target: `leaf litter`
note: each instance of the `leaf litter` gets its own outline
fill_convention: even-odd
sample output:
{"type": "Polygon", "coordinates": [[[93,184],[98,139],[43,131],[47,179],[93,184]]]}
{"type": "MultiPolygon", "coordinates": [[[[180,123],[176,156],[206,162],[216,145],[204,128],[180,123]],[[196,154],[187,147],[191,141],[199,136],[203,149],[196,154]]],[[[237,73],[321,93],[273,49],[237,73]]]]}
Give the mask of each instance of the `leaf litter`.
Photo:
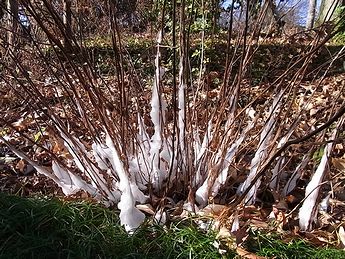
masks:
{"type": "MultiPolygon", "coordinates": [[[[4,106],[6,126],[1,128],[2,139],[10,135],[10,142],[19,152],[13,153],[1,142],[1,190],[15,193],[20,190],[25,195],[40,192],[63,195],[56,182],[42,177],[34,171],[43,172],[48,165],[54,169],[44,174],[58,177],[63,192],[72,198],[96,198],[95,187],[102,185],[109,199],[119,200],[118,191],[122,193],[119,209],[121,209],[120,217],[129,231],[135,229],[144,219],[144,213],[156,216],[157,221],[194,216],[205,218],[206,226],[220,230],[218,236],[220,240],[231,240],[229,246],[237,247],[237,253],[246,258],[260,258],[245,250],[241,245],[249,235],[249,228],[279,232],[286,238],[302,237],[317,245],[344,245],[344,230],[345,198],[344,187],[345,176],[344,125],[339,126],[339,132],[335,133],[332,140],[327,136],[313,138],[304,145],[297,145],[286,151],[285,156],[290,155],[292,160],[280,159],[280,167],[275,168],[271,181],[266,176],[262,179],[265,183],[270,182],[270,189],[264,183],[255,187],[246,196],[247,205],[242,204],[236,207],[236,214],[231,209],[231,201],[249,187],[251,182],[248,175],[253,179],[257,174],[257,170],[264,157],[273,153],[271,143],[276,141],[278,133],[271,131],[273,124],[282,122],[279,115],[284,112],[288,114],[289,107],[281,107],[273,102],[272,106],[263,106],[271,93],[264,93],[265,83],[253,89],[250,84],[243,84],[243,91],[249,95],[263,96],[252,105],[262,112],[257,116],[248,110],[247,125],[237,125],[230,133],[239,135],[238,141],[223,151],[217,134],[212,135],[214,128],[225,131],[227,125],[221,127],[212,121],[204,129],[204,141],[199,143],[196,162],[199,162],[211,153],[219,153],[215,158],[215,166],[205,169],[212,171],[196,191],[195,199],[201,208],[195,207],[195,201],[190,200],[182,206],[182,212],[177,205],[180,201],[175,192],[171,202],[170,213],[166,216],[158,205],[161,201],[152,202],[153,207],[138,205],[137,200],[145,204],[146,198],[141,192],[144,180],[131,179],[126,174],[121,159],[125,152],[109,137],[115,133],[104,131],[105,135],[96,143],[92,143],[94,133],[103,129],[94,115],[90,113],[92,109],[91,101],[81,103],[69,103],[64,107],[61,100],[69,94],[59,87],[57,93],[45,85],[41,86],[47,98],[51,110],[58,114],[60,122],[66,124],[74,138],[65,135],[62,129],[59,133],[45,124],[45,114],[19,113],[13,104],[4,106]],[[307,219],[307,223],[301,225],[298,220],[304,215],[303,204],[310,205],[309,194],[303,198],[307,187],[307,193],[313,193],[314,189],[321,189],[322,201],[312,217],[307,219]],[[308,184],[315,175],[320,165],[327,176],[322,173],[313,186],[308,190],[308,184]],[[89,122],[77,117],[72,111],[73,105],[90,120],[89,122]],[[82,123],[95,125],[94,132],[84,133],[82,123]],[[38,162],[36,166],[28,162],[29,158],[22,156],[20,152],[27,152],[38,162]],[[111,164],[119,174],[108,176],[104,173],[111,164]],[[74,170],[94,173],[75,179],[74,170]],[[332,156],[327,148],[331,143],[335,145],[332,156]],[[88,156],[91,146],[96,156],[88,156]],[[284,188],[284,196],[274,190],[284,188]],[[311,223],[315,230],[306,232],[301,230],[308,230],[311,223]],[[59,164],[55,163],[52,155],[58,157],[59,164]],[[301,159],[296,159],[297,154],[306,155],[301,159]],[[252,133],[244,140],[247,130],[252,133]],[[255,127],[249,121],[257,120],[255,127]],[[324,187],[324,181],[328,181],[330,185],[324,187]],[[302,206],[299,218],[297,209],[302,206]],[[55,103],[53,98],[59,98],[59,102],[55,103]],[[259,127],[265,125],[264,131],[259,127]],[[215,146],[204,144],[210,142],[215,146]],[[279,177],[280,181],[274,182],[279,177]],[[102,146],[105,142],[107,147],[102,146]]],[[[281,146],[292,138],[302,138],[311,129],[315,129],[325,121],[325,114],[332,114],[325,109],[331,107],[334,100],[338,106],[344,103],[344,73],[325,78],[321,86],[317,81],[301,83],[297,88],[296,97],[290,106],[296,114],[307,111],[301,118],[301,126],[286,134],[281,146]]],[[[163,184],[164,166],[170,162],[171,157],[166,148],[172,140],[168,138],[161,139],[161,118],[158,113],[168,112],[159,100],[158,91],[150,98],[150,92],[147,88],[139,102],[151,101],[152,112],[150,116],[153,124],[147,123],[148,112],[143,114],[144,119],[139,118],[137,124],[142,123],[142,152],[139,157],[138,165],[143,173],[142,179],[149,177],[145,157],[152,157],[154,173],[153,189],[158,189],[163,184]]],[[[294,123],[293,118],[284,118],[284,122],[278,131],[294,123]]],[[[215,90],[202,95],[208,98],[216,97],[221,94],[215,90]]],[[[88,95],[84,89],[77,87],[79,97],[88,95]]],[[[113,102],[118,102],[119,95],[114,89],[113,102]]],[[[275,98],[283,98],[284,89],[275,98]]],[[[106,79],[115,84],[115,77],[106,79]]],[[[28,104],[23,104],[22,110],[28,109],[28,104]]],[[[204,174],[203,168],[198,168],[200,175],[204,174]]],[[[225,122],[232,126],[231,117],[225,122]]],[[[9,94],[5,99],[6,103],[10,100],[9,94]]],[[[132,107],[137,106],[133,100],[132,107]]]]}
{"type": "MultiPolygon", "coordinates": [[[[289,188],[285,190],[286,196],[281,202],[276,203],[277,197],[273,198],[270,205],[263,201],[266,197],[258,195],[258,201],[259,207],[246,206],[237,208],[236,217],[229,217],[228,206],[220,204],[210,204],[196,214],[201,217],[207,216],[210,220],[222,223],[211,223],[219,226],[218,238],[223,241],[231,239],[232,245],[237,246],[237,252],[245,258],[258,258],[240,246],[248,236],[247,228],[256,228],[267,231],[276,231],[281,233],[289,239],[294,236],[302,237],[319,246],[332,245],[344,246],[344,225],[345,203],[345,195],[343,187],[345,179],[345,170],[344,139],[340,138],[335,143],[334,157],[331,157],[331,169],[329,179],[332,183],[332,188],[328,190],[328,202],[322,213],[318,213],[318,217],[314,222],[320,228],[303,234],[298,231],[297,211],[292,211],[296,204],[303,203],[303,197],[298,192],[303,190],[306,182],[303,177],[308,178],[308,172],[301,172],[309,169],[307,157],[300,162],[306,161],[305,165],[296,167],[296,173],[291,175],[291,179],[295,179],[289,188]]],[[[1,190],[12,193],[21,193],[25,195],[40,193],[58,195],[62,194],[56,184],[36,174],[30,165],[23,160],[18,158],[2,143],[1,162],[1,190]]],[[[34,142],[49,142],[52,153],[64,159],[71,159],[70,153],[59,139],[47,130],[41,132],[39,137],[34,123],[30,116],[17,118],[12,114],[12,125],[15,131],[25,132],[33,137],[34,142]]],[[[16,136],[14,144],[23,148],[35,150],[36,158],[49,165],[49,161],[44,162],[45,151],[31,145],[19,136],[16,136]]],[[[345,75],[340,75],[326,80],[329,84],[327,94],[334,81],[338,82],[345,75]]],[[[315,109],[319,111],[327,97],[311,106],[309,110],[315,109]]],[[[138,204],[139,209],[151,215],[155,214],[152,206],[146,208],[138,204]]],[[[80,191],[70,196],[76,198],[80,198],[84,196],[80,191]]],[[[181,217],[189,217],[191,212],[187,212],[181,217]]],[[[215,203],[220,198],[215,194],[215,203]]],[[[14,131],[7,129],[11,134],[15,135],[14,131]]],[[[275,197],[275,194],[267,192],[271,195],[275,197]]],[[[296,152],[300,153],[297,146],[296,152]]],[[[310,117],[318,113],[314,112],[310,117]]],[[[323,89],[327,89],[324,85],[323,89]]]]}

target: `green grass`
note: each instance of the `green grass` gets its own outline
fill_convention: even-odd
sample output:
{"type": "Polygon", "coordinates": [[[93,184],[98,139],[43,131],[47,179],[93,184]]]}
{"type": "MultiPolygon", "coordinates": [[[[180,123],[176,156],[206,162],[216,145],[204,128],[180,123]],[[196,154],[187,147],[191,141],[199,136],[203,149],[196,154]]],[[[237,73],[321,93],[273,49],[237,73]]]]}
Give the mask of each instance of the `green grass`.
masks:
{"type": "MultiPolygon", "coordinates": [[[[25,258],[84,258],[168,258],[222,258],[212,243],[216,240],[214,232],[207,233],[200,231],[191,219],[184,220],[172,223],[168,227],[164,227],[146,223],[132,235],[128,235],[120,225],[117,211],[107,209],[97,205],[86,202],[63,202],[57,199],[47,198],[26,198],[7,195],[0,193],[0,258],[8,259],[25,258]]],[[[259,232],[252,232],[249,239],[246,243],[246,250],[268,258],[336,258],[345,258],[345,251],[325,248],[317,249],[303,241],[299,240],[283,243],[277,235],[264,234],[259,232]]],[[[230,251],[223,258],[239,258],[234,251],[230,251]]]]}
{"type": "Polygon", "coordinates": [[[255,253],[260,256],[263,256],[268,258],[287,259],[341,259],[345,258],[345,251],[337,249],[331,248],[317,248],[303,240],[296,239],[286,243],[281,240],[277,234],[273,233],[261,233],[258,231],[254,231],[251,235],[249,239],[246,244],[247,250],[255,253]]]}
{"type": "Polygon", "coordinates": [[[201,233],[191,222],[182,222],[171,224],[169,229],[145,223],[134,235],[128,235],[120,225],[117,213],[101,206],[83,202],[62,202],[56,199],[26,198],[5,195],[0,193],[0,258],[106,258],[219,258],[218,252],[212,244],[215,239],[215,235],[201,233]]]}

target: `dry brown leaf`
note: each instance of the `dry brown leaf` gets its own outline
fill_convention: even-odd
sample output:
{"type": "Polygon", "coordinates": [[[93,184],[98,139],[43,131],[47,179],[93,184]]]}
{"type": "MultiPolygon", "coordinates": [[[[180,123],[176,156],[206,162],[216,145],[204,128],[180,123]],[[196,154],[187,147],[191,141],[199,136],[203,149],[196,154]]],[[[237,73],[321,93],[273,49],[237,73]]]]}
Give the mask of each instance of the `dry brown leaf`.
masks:
{"type": "Polygon", "coordinates": [[[310,242],[317,246],[323,246],[332,244],[332,238],[334,242],[334,238],[332,234],[326,231],[320,230],[316,230],[311,232],[305,233],[305,236],[309,241],[310,242]]]}
{"type": "Polygon", "coordinates": [[[331,224],[332,220],[332,216],[328,213],[324,211],[320,210],[319,213],[320,214],[318,218],[318,221],[319,223],[322,227],[327,226],[330,224],[331,224]]]}
{"type": "Polygon", "coordinates": [[[18,171],[19,169],[19,172],[23,173],[25,172],[26,164],[24,160],[22,158],[16,165],[15,167],[18,171]]]}
{"type": "Polygon", "coordinates": [[[247,239],[249,235],[247,230],[246,228],[242,228],[240,229],[231,233],[234,235],[235,235],[236,240],[236,244],[239,245],[240,245],[247,239]]]}
{"type": "Polygon", "coordinates": [[[73,158],[72,156],[65,147],[62,141],[54,141],[53,143],[52,152],[60,157],[68,159],[72,159],[73,158]]]}
{"type": "Polygon", "coordinates": [[[332,158],[332,163],[334,167],[340,171],[345,173],[345,158],[332,158]]]}
{"type": "Polygon", "coordinates": [[[251,219],[250,221],[250,225],[253,226],[258,227],[256,228],[266,229],[270,226],[269,225],[267,222],[260,220],[255,219],[251,219]]]}
{"type": "Polygon", "coordinates": [[[286,197],[286,202],[289,204],[296,204],[300,202],[300,199],[299,199],[295,196],[291,194],[286,197]]]}
{"type": "Polygon", "coordinates": [[[311,108],[313,109],[310,109],[310,116],[312,116],[318,113],[319,110],[315,108],[311,108]]]}
{"type": "Polygon", "coordinates": [[[249,252],[244,249],[240,247],[238,247],[237,246],[236,251],[242,258],[249,259],[263,259],[267,257],[265,257],[259,256],[253,253],[249,252]]]}
{"type": "Polygon", "coordinates": [[[33,121],[32,118],[28,117],[24,118],[23,117],[17,120],[17,121],[12,123],[12,125],[16,130],[21,131],[25,130],[31,125],[33,121]]]}
{"type": "Polygon", "coordinates": [[[221,227],[216,237],[218,239],[226,239],[231,237],[232,236],[229,229],[223,226],[224,227],[221,227]]]}
{"type": "Polygon", "coordinates": [[[273,208],[274,207],[279,210],[282,211],[287,211],[288,209],[288,205],[286,201],[282,199],[278,202],[279,203],[273,204],[273,208]]]}
{"type": "Polygon", "coordinates": [[[242,214],[241,213],[240,217],[242,220],[261,219],[262,217],[261,209],[258,208],[254,206],[245,206],[243,209],[242,214]]]}
{"type": "Polygon", "coordinates": [[[214,204],[209,204],[198,213],[200,213],[204,215],[213,216],[220,216],[224,210],[226,210],[228,207],[224,205],[214,204]]]}
{"type": "Polygon", "coordinates": [[[343,150],[344,149],[344,145],[340,143],[337,143],[334,148],[336,150],[343,150]]]}
{"type": "Polygon", "coordinates": [[[153,208],[150,204],[140,204],[136,205],[137,209],[139,209],[139,210],[144,212],[150,215],[154,215],[155,213],[154,209],[153,208]]]}
{"type": "Polygon", "coordinates": [[[64,146],[60,143],[59,142],[55,141],[53,145],[52,152],[55,154],[59,154],[64,150],[64,146]]]}

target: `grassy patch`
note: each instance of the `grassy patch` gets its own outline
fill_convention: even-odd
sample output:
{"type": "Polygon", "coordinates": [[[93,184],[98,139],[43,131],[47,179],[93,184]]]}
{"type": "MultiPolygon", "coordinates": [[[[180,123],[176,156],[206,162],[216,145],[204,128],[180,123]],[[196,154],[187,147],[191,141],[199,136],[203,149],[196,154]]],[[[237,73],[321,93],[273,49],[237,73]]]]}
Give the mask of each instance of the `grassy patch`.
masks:
{"type": "MultiPolygon", "coordinates": [[[[108,258],[214,258],[222,258],[213,244],[216,239],[214,233],[207,233],[200,231],[190,219],[172,223],[167,227],[163,227],[146,223],[132,235],[128,235],[120,225],[117,211],[112,211],[97,205],[85,202],[63,202],[57,199],[45,198],[26,198],[6,195],[0,193],[0,258],[108,258]]],[[[246,244],[246,249],[259,255],[271,258],[345,258],[345,251],[327,248],[317,249],[304,241],[296,240],[286,243],[282,242],[276,235],[268,235],[257,232],[253,232],[246,244]]],[[[241,258],[233,251],[229,251],[223,258],[241,258]]]]}
{"type": "Polygon", "coordinates": [[[33,198],[25,199],[19,197],[0,195],[0,238],[1,242],[0,249],[0,257],[5,258],[94,258],[102,256],[122,255],[129,254],[128,238],[118,223],[118,217],[110,211],[105,210],[95,205],[89,204],[84,202],[64,203],[55,199],[48,200],[44,199],[33,198]]]}
{"type": "Polygon", "coordinates": [[[263,256],[268,258],[291,259],[304,259],[302,258],[311,259],[313,258],[318,259],[340,259],[345,258],[345,251],[332,248],[317,248],[312,245],[306,241],[297,239],[286,242],[282,241],[277,234],[273,233],[261,233],[257,231],[251,234],[250,240],[246,242],[246,246],[248,250],[260,256],[263,256]]]}
{"type": "Polygon", "coordinates": [[[158,226],[146,224],[133,235],[129,236],[120,225],[118,216],[116,212],[96,205],[84,202],[62,202],[56,199],[24,198],[0,194],[0,258],[191,258],[219,258],[217,251],[212,244],[215,239],[214,235],[201,233],[197,228],[188,222],[172,223],[169,229],[158,226]]]}

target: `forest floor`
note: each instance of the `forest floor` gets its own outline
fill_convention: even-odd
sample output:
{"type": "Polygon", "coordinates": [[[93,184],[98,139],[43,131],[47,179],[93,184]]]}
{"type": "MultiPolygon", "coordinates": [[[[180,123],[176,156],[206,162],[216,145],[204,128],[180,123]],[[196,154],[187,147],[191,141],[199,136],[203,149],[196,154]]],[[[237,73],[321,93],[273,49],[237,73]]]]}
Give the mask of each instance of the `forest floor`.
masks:
{"type": "MultiPolygon", "coordinates": [[[[302,234],[295,229],[296,223],[291,221],[285,226],[266,221],[272,207],[269,200],[269,206],[258,211],[255,206],[241,211],[248,222],[244,230],[232,235],[227,231],[218,233],[199,229],[196,218],[188,217],[172,220],[167,227],[161,227],[150,220],[133,235],[127,235],[119,225],[118,212],[111,211],[93,203],[78,201],[85,196],[81,194],[66,198],[54,182],[38,174],[35,169],[14,155],[4,144],[0,143],[0,242],[0,258],[51,258],[59,254],[58,258],[208,258],[232,258],[236,257],[251,258],[345,258],[345,251],[334,249],[344,247],[345,233],[339,232],[339,227],[344,224],[345,206],[345,192],[343,187],[345,183],[345,149],[344,132],[342,138],[337,144],[331,167],[330,179],[333,189],[323,191],[333,193],[330,202],[331,209],[323,214],[316,229],[312,232],[302,234]],[[51,197],[59,197],[59,201],[51,197]]],[[[302,52],[307,45],[294,42],[282,45],[274,41],[259,48],[252,66],[250,84],[258,87],[272,81],[285,69],[290,57],[302,52]]],[[[153,72],[152,57],[154,55],[152,43],[148,40],[139,40],[128,38],[126,44],[132,58],[133,67],[148,75],[153,72]]],[[[216,94],[224,73],[222,69],[224,44],[220,41],[216,45],[212,41],[206,51],[210,58],[205,78],[211,90],[210,98],[216,94]]],[[[92,55],[95,69],[110,82],[115,79],[110,61],[113,54],[106,41],[94,39],[89,45],[89,51],[92,55]]],[[[323,80],[319,98],[320,102],[313,107],[318,113],[323,102],[327,102],[327,95],[337,92],[345,83],[345,68],[341,59],[335,62],[327,77],[323,80]]],[[[23,121],[18,112],[28,104],[19,102],[9,93],[4,92],[0,102],[1,112],[6,111],[6,115],[21,130],[30,130],[30,122],[23,121]]],[[[305,90],[311,89],[315,85],[313,69],[319,69],[326,58],[340,49],[339,45],[331,45],[321,50],[301,87],[305,90]]],[[[301,182],[299,188],[288,197],[286,215],[301,202],[305,188],[305,182],[301,182]]],[[[166,60],[170,60],[171,54],[168,49],[164,54],[166,60]]],[[[211,218],[217,219],[218,215],[213,207],[211,218]]],[[[321,155],[315,153],[314,160],[319,160],[321,155]]],[[[145,95],[150,93],[147,89],[143,89],[145,95]]],[[[33,136],[38,133],[32,132],[33,136]]],[[[169,68],[169,63],[165,64],[169,68]]]]}
{"type": "Polygon", "coordinates": [[[260,259],[266,258],[303,259],[341,259],[345,257],[345,251],[322,245],[317,245],[313,242],[281,233],[275,233],[253,226],[247,229],[246,238],[242,245],[236,247],[234,237],[222,236],[214,230],[201,230],[193,218],[186,218],[170,222],[165,226],[154,224],[148,220],[132,234],[128,235],[120,225],[118,211],[110,210],[99,205],[84,201],[60,199],[45,196],[27,197],[20,197],[0,193],[0,258],[114,258],[208,258],[237,258],[260,259]]]}

